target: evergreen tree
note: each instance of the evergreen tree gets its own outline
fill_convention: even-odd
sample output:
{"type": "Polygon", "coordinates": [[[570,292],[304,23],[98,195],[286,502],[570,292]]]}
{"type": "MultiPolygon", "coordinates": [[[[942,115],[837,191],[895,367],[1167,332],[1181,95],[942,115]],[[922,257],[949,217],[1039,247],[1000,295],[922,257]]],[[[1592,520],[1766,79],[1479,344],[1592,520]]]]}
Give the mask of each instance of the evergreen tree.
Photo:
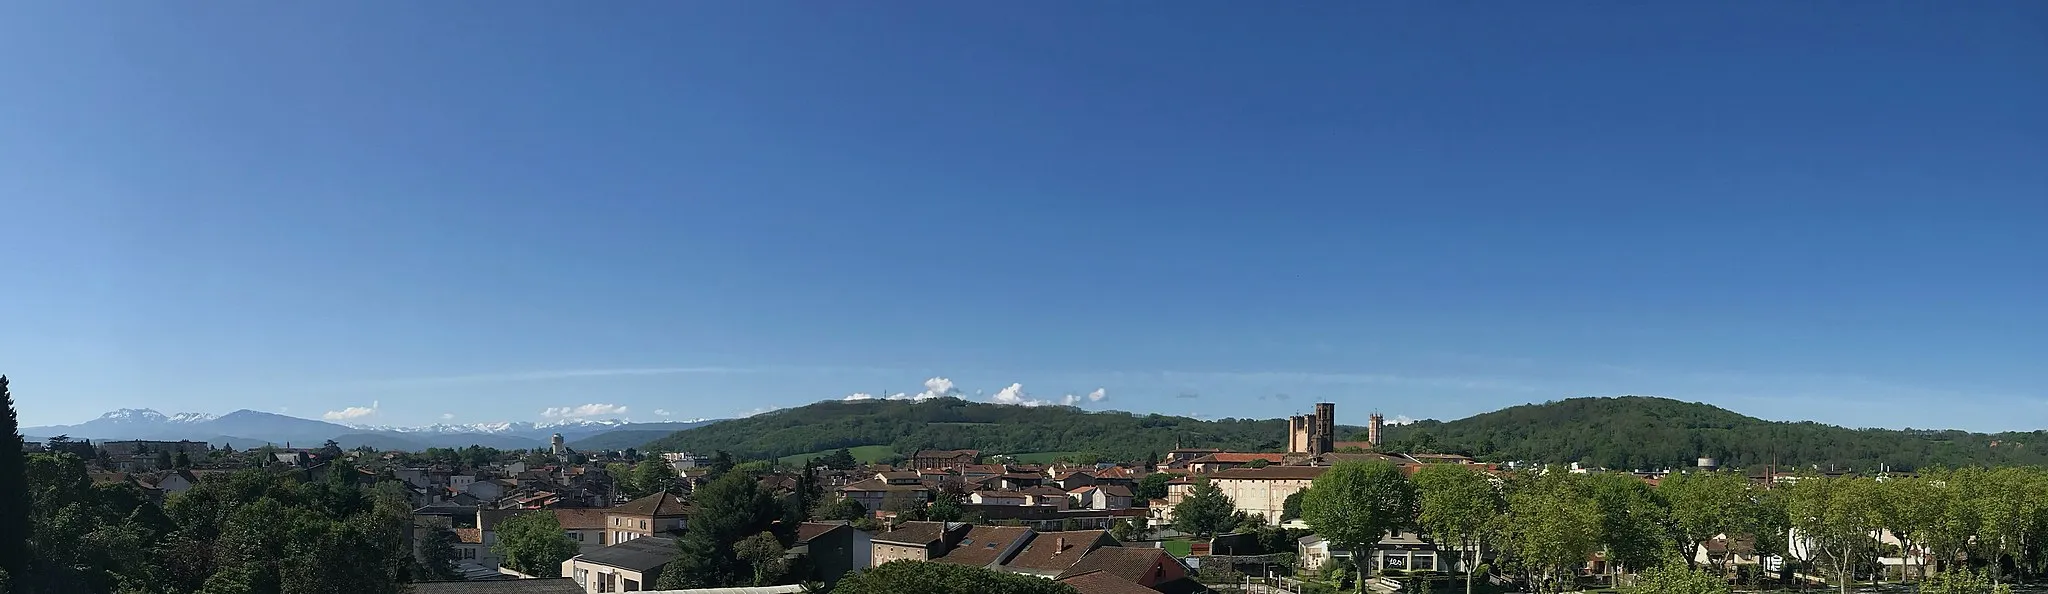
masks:
{"type": "Polygon", "coordinates": [[[17,582],[27,579],[27,570],[30,553],[28,541],[30,533],[29,504],[23,439],[19,432],[18,419],[6,376],[0,374],[0,573],[17,582]]]}

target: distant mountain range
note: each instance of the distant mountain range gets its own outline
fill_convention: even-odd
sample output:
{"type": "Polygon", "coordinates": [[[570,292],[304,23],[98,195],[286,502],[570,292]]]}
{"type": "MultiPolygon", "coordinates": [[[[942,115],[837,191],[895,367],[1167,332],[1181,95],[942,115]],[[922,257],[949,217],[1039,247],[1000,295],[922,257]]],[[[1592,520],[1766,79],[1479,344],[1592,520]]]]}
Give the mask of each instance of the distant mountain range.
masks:
{"type": "Polygon", "coordinates": [[[570,419],[544,423],[514,422],[432,425],[420,427],[352,426],[245,409],[219,416],[203,413],[179,413],[167,415],[151,409],[120,409],[81,424],[22,428],[23,435],[37,440],[60,435],[98,440],[146,439],[151,440],[192,440],[243,448],[266,445],[316,446],[332,439],[346,449],[366,445],[383,450],[419,450],[431,447],[464,447],[475,445],[505,449],[527,449],[546,446],[554,433],[563,434],[565,441],[576,443],[616,431],[631,431],[636,437],[653,431],[663,434],[708,424],[716,420],[677,422],[635,423],[621,419],[570,419]]]}

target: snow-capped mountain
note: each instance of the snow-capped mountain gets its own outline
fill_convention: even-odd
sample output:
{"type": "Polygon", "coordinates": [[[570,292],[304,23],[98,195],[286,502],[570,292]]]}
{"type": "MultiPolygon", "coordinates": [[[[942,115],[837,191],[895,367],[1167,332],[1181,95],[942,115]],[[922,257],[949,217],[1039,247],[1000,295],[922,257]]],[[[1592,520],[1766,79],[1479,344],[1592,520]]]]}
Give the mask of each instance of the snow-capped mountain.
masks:
{"type": "Polygon", "coordinates": [[[500,448],[522,448],[543,447],[557,432],[571,442],[614,431],[629,430],[658,437],[660,433],[682,430],[701,425],[709,421],[634,423],[626,419],[553,419],[536,423],[522,421],[455,424],[449,423],[410,427],[338,424],[246,409],[219,416],[203,413],[181,413],[166,415],[151,409],[120,409],[81,424],[22,428],[22,434],[44,438],[62,435],[99,440],[120,439],[188,439],[250,447],[264,443],[317,445],[332,438],[346,448],[364,444],[387,449],[414,449],[476,445],[500,448]]]}
{"type": "Polygon", "coordinates": [[[371,431],[385,431],[403,433],[446,434],[475,433],[498,435],[526,433],[541,430],[561,430],[606,429],[631,425],[632,421],[625,419],[567,419],[540,423],[526,422],[494,422],[459,424],[436,424],[424,426],[354,425],[349,427],[371,431]]]}
{"type": "Polygon", "coordinates": [[[214,420],[218,416],[206,413],[187,412],[165,415],[153,409],[132,409],[124,408],[101,415],[96,421],[108,424],[130,425],[151,424],[182,424],[201,423],[214,420]]]}

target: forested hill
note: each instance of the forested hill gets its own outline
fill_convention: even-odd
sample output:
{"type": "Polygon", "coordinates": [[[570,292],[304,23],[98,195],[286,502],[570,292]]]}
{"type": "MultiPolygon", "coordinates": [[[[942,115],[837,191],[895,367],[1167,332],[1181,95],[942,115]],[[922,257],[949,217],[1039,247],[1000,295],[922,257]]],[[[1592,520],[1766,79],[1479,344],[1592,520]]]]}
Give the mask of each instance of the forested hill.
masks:
{"type": "MultiPolygon", "coordinates": [[[[1579,398],[1513,407],[1450,422],[1426,421],[1388,429],[1386,449],[1467,453],[1488,460],[1526,460],[1558,463],[1579,462],[1620,469],[1689,467],[1701,456],[1718,458],[1724,466],[1752,467],[1775,463],[1786,467],[1874,470],[1881,464],[1904,470],[1940,465],[2048,465],[2048,432],[1987,434],[1932,430],[1851,429],[1810,422],[1775,422],[1750,417],[1713,406],[1661,398],[1631,396],[1611,398],[1579,398]]],[[[1910,419],[1910,410],[1901,410],[1901,419],[1910,419]]]]}
{"type": "MultiPolygon", "coordinates": [[[[1123,460],[1138,460],[1173,449],[1177,442],[1187,447],[1211,447],[1242,451],[1281,451],[1288,427],[1285,419],[1204,421],[1185,417],[1108,412],[1089,412],[1066,406],[1023,407],[976,403],[952,397],[918,402],[903,400],[829,401],[721,422],[669,435],[646,445],[648,450],[709,452],[723,449],[743,458],[777,457],[865,445],[885,445],[904,455],[920,449],[978,449],[990,454],[1050,452],[1086,452],[1123,460]]],[[[1358,429],[1345,426],[1340,435],[1358,429]]]]}

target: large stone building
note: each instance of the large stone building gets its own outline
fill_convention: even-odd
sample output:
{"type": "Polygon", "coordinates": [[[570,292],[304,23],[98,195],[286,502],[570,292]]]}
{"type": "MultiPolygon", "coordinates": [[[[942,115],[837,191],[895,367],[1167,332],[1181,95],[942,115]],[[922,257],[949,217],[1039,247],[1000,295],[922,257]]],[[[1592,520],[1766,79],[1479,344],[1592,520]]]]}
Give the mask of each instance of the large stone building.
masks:
{"type": "Polygon", "coordinates": [[[1318,455],[1334,451],[1335,436],[1334,403],[1325,402],[1315,404],[1315,414],[1307,415],[1293,415],[1289,420],[1288,452],[1318,455]]]}
{"type": "Polygon", "coordinates": [[[1210,482],[1232,501],[1239,512],[1262,516],[1269,524],[1278,524],[1283,513],[1285,500],[1289,496],[1310,486],[1313,480],[1330,469],[1322,466],[1270,466],[1262,468],[1237,468],[1209,475],[1210,482]]]}

